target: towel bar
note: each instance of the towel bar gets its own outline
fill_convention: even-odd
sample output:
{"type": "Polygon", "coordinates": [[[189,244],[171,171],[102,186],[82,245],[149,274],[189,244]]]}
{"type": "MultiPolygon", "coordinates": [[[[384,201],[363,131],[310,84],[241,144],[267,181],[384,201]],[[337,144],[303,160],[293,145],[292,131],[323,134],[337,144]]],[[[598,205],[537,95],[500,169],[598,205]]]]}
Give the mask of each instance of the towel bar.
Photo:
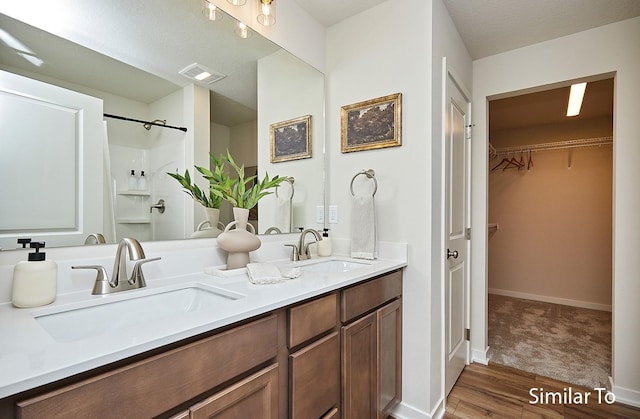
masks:
{"type": "Polygon", "coordinates": [[[355,179],[360,175],[364,175],[368,178],[373,180],[374,184],[374,189],[372,195],[375,196],[377,189],[378,186],[377,181],[375,177],[375,172],[372,168],[367,170],[362,170],[357,173],[353,177],[350,184],[350,189],[351,193],[355,198],[355,194],[353,188],[353,184],[355,179]]]}

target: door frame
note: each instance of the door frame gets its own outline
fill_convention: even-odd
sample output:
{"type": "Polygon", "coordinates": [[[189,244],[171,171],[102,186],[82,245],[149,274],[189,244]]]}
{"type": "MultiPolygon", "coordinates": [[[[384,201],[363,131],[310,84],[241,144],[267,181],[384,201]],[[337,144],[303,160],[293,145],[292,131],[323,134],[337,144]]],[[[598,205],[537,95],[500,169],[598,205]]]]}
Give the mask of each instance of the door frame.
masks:
{"type": "MultiPolygon", "coordinates": [[[[446,216],[446,172],[447,166],[445,161],[446,151],[446,112],[449,96],[448,85],[449,77],[457,85],[460,92],[468,102],[467,110],[469,123],[473,126],[472,105],[472,95],[454,69],[450,68],[447,63],[447,57],[442,57],[442,68],[441,127],[442,127],[439,140],[440,144],[440,159],[443,163],[440,169],[441,173],[440,186],[440,229],[439,233],[441,256],[439,260],[439,279],[441,286],[440,292],[441,322],[441,352],[442,356],[441,377],[441,389],[446,405],[446,365],[447,361],[446,340],[446,326],[447,322],[446,303],[446,289],[444,285],[447,278],[447,263],[444,253],[447,246],[447,241],[445,224],[446,216]]],[[[471,325],[471,245],[472,239],[466,241],[466,250],[468,267],[466,271],[465,307],[466,315],[465,322],[468,329],[471,325]]],[[[471,179],[471,139],[467,144],[467,154],[466,163],[467,169],[466,178],[467,186],[466,191],[467,199],[466,226],[471,227],[471,194],[472,190],[471,179]]],[[[466,350],[466,364],[471,363],[471,343],[468,339],[466,350]]]]}

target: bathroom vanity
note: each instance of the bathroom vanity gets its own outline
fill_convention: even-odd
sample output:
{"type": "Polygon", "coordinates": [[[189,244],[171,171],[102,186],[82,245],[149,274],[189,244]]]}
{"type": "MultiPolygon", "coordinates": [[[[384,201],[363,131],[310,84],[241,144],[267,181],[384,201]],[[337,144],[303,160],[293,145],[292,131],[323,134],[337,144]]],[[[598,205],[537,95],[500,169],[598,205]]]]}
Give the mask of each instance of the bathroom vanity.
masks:
{"type": "MultiPolygon", "coordinates": [[[[349,270],[341,272],[332,261],[319,258],[299,264],[305,266],[302,277],[280,284],[252,285],[246,276],[220,277],[196,273],[149,282],[149,288],[166,289],[168,282],[188,284],[205,282],[242,298],[223,304],[224,310],[176,315],[181,326],[168,323],[163,337],[152,337],[153,324],[139,332],[140,342],[130,339],[126,327],[110,336],[50,338],[39,336],[43,331],[29,326],[21,336],[25,339],[32,338],[43,347],[28,354],[29,362],[42,365],[28,367],[22,382],[1,382],[0,416],[25,418],[90,417],[156,417],[197,418],[204,417],[341,418],[386,417],[401,397],[402,268],[407,260],[378,260],[353,263],[344,258],[330,258],[351,263],[349,270]],[[90,356],[92,344],[111,345],[104,356],[90,356]],[[43,359],[34,359],[40,353],[43,359]]],[[[0,367],[22,355],[5,351],[0,353],[0,367]]],[[[13,317],[17,327],[29,318],[36,323],[37,311],[24,318],[13,317]]],[[[73,308],[79,303],[64,300],[55,303],[48,311],[56,310],[55,304],[73,308]]],[[[0,332],[4,342],[9,326],[3,323],[0,332]]],[[[2,314],[17,309],[1,306],[2,314]]],[[[8,379],[15,380],[18,376],[13,372],[8,379]]]]}

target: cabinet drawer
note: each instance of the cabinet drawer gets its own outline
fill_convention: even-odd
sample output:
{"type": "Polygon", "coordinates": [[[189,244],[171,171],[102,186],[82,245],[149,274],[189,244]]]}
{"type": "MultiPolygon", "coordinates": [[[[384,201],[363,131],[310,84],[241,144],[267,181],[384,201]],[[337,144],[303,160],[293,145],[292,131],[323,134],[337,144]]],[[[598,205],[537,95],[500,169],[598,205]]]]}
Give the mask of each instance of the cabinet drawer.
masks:
{"type": "Polygon", "coordinates": [[[321,334],[334,328],[337,323],[337,294],[334,293],[318,299],[293,307],[288,310],[289,319],[288,342],[289,348],[292,348],[321,334]]]}
{"type": "Polygon", "coordinates": [[[307,346],[290,356],[290,417],[298,419],[315,419],[319,418],[339,405],[340,397],[340,344],[339,335],[337,331],[307,346]]]}
{"type": "Polygon", "coordinates": [[[396,271],[378,278],[342,291],[341,314],[341,321],[345,323],[391,300],[401,296],[402,292],[402,271],[396,271]]]}
{"type": "Polygon", "coordinates": [[[156,416],[273,358],[277,356],[277,316],[273,315],[149,358],[22,402],[17,403],[18,417],[23,418],[117,417],[151,417],[156,416]]]}
{"type": "Polygon", "coordinates": [[[278,419],[278,365],[275,364],[249,377],[197,404],[191,407],[191,419],[202,419],[213,418],[222,419],[247,418],[278,419]]]}

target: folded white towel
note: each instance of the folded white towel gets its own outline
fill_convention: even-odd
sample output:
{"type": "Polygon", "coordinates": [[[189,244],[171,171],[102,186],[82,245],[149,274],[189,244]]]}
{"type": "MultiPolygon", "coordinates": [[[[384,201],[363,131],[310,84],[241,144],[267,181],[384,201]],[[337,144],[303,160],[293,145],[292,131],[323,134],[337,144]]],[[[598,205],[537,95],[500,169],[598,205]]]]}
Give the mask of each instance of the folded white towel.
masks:
{"type": "Polygon", "coordinates": [[[373,195],[367,196],[353,196],[351,204],[351,257],[371,260],[377,258],[376,249],[376,224],[374,202],[373,195]]]}
{"type": "Polygon", "coordinates": [[[268,263],[248,263],[246,266],[248,275],[251,282],[255,284],[269,284],[282,282],[286,279],[282,275],[280,271],[275,265],[268,263]]]}

